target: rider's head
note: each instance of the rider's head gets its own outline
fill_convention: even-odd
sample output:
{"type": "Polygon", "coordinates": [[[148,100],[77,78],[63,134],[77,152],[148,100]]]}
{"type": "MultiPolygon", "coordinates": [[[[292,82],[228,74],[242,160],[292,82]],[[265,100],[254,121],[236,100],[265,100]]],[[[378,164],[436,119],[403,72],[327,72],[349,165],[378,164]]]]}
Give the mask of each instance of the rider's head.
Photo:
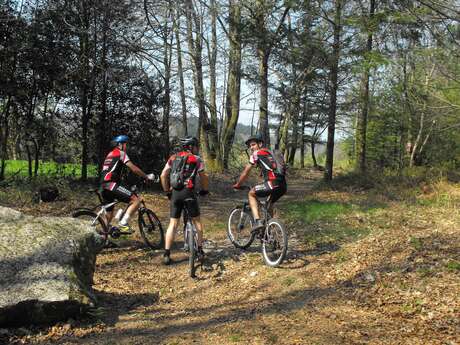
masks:
{"type": "Polygon", "coordinates": [[[199,151],[199,143],[197,138],[190,136],[186,136],[188,137],[181,138],[180,141],[181,146],[184,150],[189,151],[195,154],[197,154],[199,151]]]}
{"type": "Polygon", "coordinates": [[[111,140],[111,145],[114,149],[114,147],[118,147],[124,151],[126,150],[126,145],[129,139],[130,138],[126,135],[118,135],[111,140]]]}
{"type": "Polygon", "coordinates": [[[253,152],[263,147],[264,141],[261,135],[260,134],[256,134],[249,137],[245,142],[248,148],[250,148],[253,152]]]}

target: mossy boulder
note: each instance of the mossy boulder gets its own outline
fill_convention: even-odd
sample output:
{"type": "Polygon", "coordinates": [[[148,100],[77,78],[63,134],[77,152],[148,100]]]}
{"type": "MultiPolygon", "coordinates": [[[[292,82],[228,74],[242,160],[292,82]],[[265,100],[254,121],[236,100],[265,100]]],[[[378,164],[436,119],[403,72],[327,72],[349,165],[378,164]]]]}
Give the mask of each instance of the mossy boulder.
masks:
{"type": "Polygon", "coordinates": [[[15,326],[30,324],[47,324],[73,317],[85,311],[95,303],[95,299],[92,288],[96,257],[97,253],[102,249],[103,241],[91,228],[88,223],[73,218],[55,217],[37,217],[27,216],[17,211],[0,206],[0,327],[15,326]]]}

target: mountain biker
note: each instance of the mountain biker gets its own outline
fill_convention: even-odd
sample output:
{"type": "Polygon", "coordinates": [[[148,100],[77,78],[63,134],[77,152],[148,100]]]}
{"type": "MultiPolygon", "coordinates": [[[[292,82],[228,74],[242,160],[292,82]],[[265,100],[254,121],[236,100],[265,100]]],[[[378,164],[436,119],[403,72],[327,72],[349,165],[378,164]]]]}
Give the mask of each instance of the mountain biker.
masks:
{"type": "Polygon", "coordinates": [[[199,194],[203,196],[208,194],[208,187],[209,183],[207,174],[204,171],[204,164],[202,160],[199,156],[199,145],[198,140],[194,137],[189,136],[180,139],[182,150],[169,158],[161,174],[161,181],[163,189],[170,200],[170,220],[166,234],[165,246],[165,250],[163,258],[163,264],[168,265],[171,263],[170,252],[171,247],[174,241],[175,232],[177,228],[186,199],[193,199],[187,205],[189,213],[197,230],[198,238],[198,255],[204,258],[204,253],[202,248],[203,228],[200,218],[200,212],[195,190],[195,178],[197,174],[200,176],[201,188],[199,194]],[[171,182],[172,170],[176,165],[175,160],[181,160],[181,156],[184,162],[183,169],[183,188],[173,188],[171,182]]]}
{"type": "Polygon", "coordinates": [[[264,147],[264,142],[261,135],[249,136],[245,143],[251,151],[251,155],[248,163],[241,174],[237,183],[233,185],[233,189],[239,189],[249,174],[252,168],[256,165],[261,169],[261,173],[264,178],[264,182],[255,186],[249,191],[248,196],[250,206],[255,222],[252,230],[254,231],[264,227],[263,220],[260,219],[257,198],[260,197],[268,197],[271,202],[271,206],[285,194],[287,190],[287,185],[283,169],[279,169],[277,161],[276,161],[272,152],[264,147]]]}
{"type": "MultiPolygon", "coordinates": [[[[128,223],[129,219],[133,213],[137,211],[140,205],[141,199],[135,194],[121,184],[121,173],[125,165],[135,174],[148,180],[155,180],[154,174],[145,174],[142,170],[132,163],[126,153],[126,149],[129,138],[127,135],[118,135],[111,140],[112,150],[109,152],[104,161],[101,174],[101,192],[104,203],[109,203],[116,200],[130,204],[122,219],[119,220],[118,228],[122,231],[131,231],[128,223]]],[[[114,205],[107,209],[107,225],[112,222],[114,205]]]]}

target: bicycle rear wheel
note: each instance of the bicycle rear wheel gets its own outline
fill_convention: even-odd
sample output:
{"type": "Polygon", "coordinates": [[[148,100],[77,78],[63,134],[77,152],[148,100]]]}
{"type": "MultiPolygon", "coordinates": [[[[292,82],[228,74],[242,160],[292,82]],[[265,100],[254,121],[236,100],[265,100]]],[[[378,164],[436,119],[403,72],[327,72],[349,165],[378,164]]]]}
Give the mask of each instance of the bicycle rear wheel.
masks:
{"type": "Polygon", "coordinates": [[[140,233],[146,245],[152,249],[161,249],[164,245],[164,232],[160,221],[156,215],[152,210],[148,209],[140,209],[139,212],[138,224],[140,233]]]}
{"type": "Polygon", "coordinates": [[[196,233],[194,228],[190,228],[190,229],[187,235],[187,238],[189,250],[189,259],[190,277],[195,278],[195,262],[197,253],[196,252],[197,248],[196,247],[195,237],[196,237],[195,233],[196,233]]]}
{"type": "Polygon", "coordinates": [[[227,236],[234,246],[241,249],[245,249],[249,247],[252,243],[254,241],[255,235],[251,230],[252,229],[253,221],[252,215],[245,211],[240,207],[236,207],[231,211],[228,219],[227,236]]]}
{"type": "Polygon", "coordinates": [[[72,213],[72,217],[84,220],[90,222],[90,224],[94,231],[103,237],[104,243],[108,240],[108,238],[109,232],[105,223],[103,219],[94,212],[90,210],[84,209],[79,209],[81,210],[77,210],[72,213]]]}
{"type": "Polygon", "coordinates": [[[263,257],[265,262],[268,266],[275,267],[281,264],[286,256],[288,244],[288,239],[286,231],[284,226],[280,220],[274,219],[270,219],[265,230],[264,237],[262,240],[262,251],[263,257]]]}

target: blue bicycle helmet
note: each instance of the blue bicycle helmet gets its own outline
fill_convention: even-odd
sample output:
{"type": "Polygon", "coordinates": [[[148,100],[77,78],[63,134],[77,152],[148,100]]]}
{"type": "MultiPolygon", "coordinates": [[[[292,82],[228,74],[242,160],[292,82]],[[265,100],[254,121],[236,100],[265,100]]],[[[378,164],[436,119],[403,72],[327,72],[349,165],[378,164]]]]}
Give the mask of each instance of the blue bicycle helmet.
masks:
{"type": "Polygon", "coordinates": [[[115,137],[111,140],[112,147],[113,146],[117,146],[118,144],[127,143],[129,139],[130,138],[126,135],[119,135],[115,137]]]}

